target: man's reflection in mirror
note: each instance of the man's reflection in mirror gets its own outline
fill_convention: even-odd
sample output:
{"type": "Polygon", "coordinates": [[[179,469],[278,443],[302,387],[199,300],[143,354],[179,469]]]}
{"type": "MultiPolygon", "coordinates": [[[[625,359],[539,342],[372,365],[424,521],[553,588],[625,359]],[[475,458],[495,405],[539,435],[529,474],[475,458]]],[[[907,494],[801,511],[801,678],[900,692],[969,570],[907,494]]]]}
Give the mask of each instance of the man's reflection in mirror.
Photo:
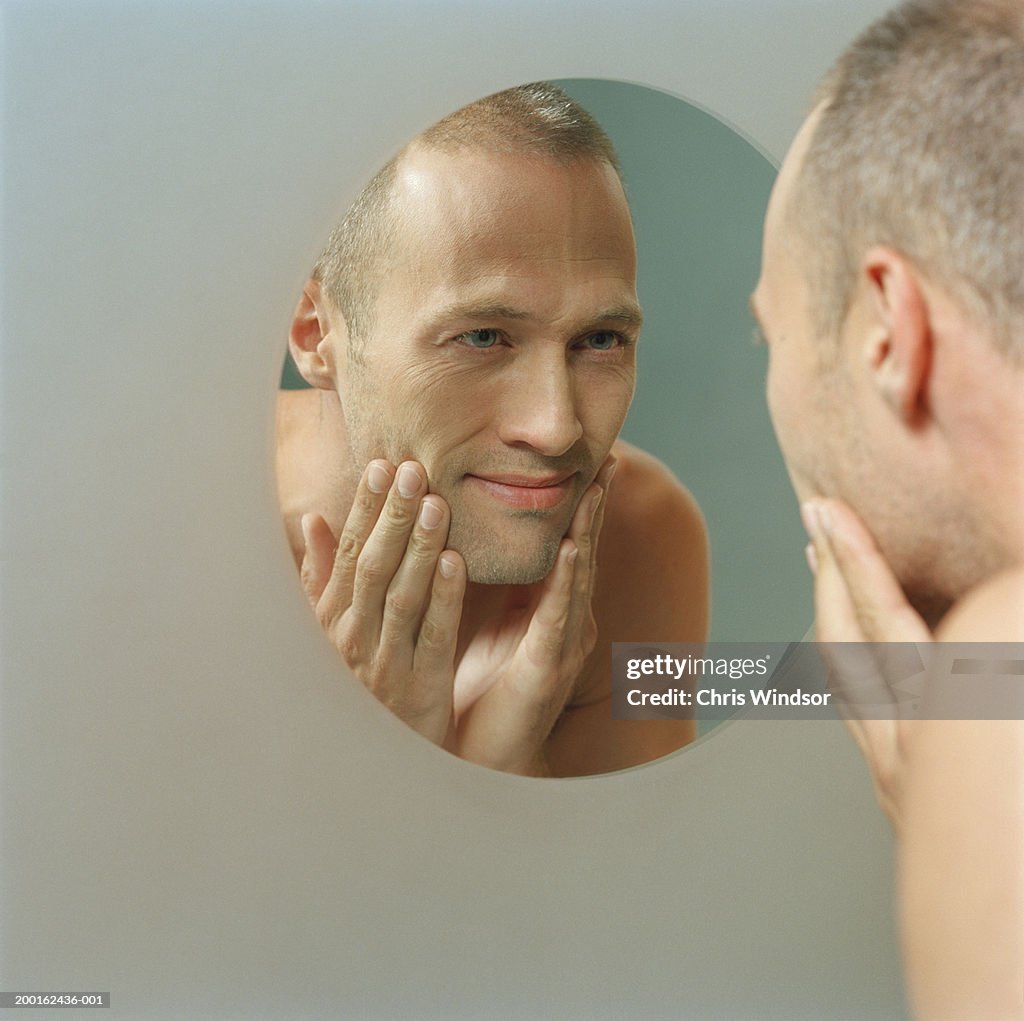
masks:
{"type": "Polygon", "coordinates": [[[694,499],[663,464],[617,438],[634,393],[641,314],[636,291],[636,253],[630,214],[613,146],[599,125],[563,91],[543,83],[511,89],[470,104],[419,135],[376,175],[332,234],[296,308],[288,342],[292,359],[310,389],[280,392],[278,414],[279,495],[290,542],[318,620],[349,669],[384,704],[422,735],[466,760],[519,774],[567,776],[613,771],[657,758],[693,740],[693,720],[615,721],[611,712],[611,641],[702,641],[707,630],[708,560],[705,528],[694,499]]]}

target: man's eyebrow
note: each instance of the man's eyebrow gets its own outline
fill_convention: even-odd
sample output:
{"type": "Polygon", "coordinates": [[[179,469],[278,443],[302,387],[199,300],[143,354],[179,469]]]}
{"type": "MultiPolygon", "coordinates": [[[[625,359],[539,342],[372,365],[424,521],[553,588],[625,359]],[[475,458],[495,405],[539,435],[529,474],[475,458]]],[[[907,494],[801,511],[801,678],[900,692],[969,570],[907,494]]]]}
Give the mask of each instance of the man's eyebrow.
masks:
{"type": "MultiPolygon", "coordinates": [[[[522,320],[531,317],[527,311],[498,302],[470,300],[448,304],[439,309],[433,318],[439,321],[456,319],[473,320],[490,320],[499,319],[522,320]]],[[[589,319],[592,323],[607,322],[619,322],[639,329],[643,322],[643,314],[639,306],[629,303],[623,303],[600,311],[589,319]]]]}
{"type": "Polygon", "coordinates": [[[642,326],[644,316],[639,306],[632,304],[623,304],[614,306],[603,311],[593,318],[595,322],[603,322],[607,321],[620,322],[638,329],[642,326]]]}
{"type": "Polygon", "coordinates": [[[529,318],[529,314],[525,310],[519,309],[497,302],[482,300],[451,303],[440,308],[434,317],[438,320],[463,319],[479,320],[498,319],[507,319],[520,320],[529,318]]]}

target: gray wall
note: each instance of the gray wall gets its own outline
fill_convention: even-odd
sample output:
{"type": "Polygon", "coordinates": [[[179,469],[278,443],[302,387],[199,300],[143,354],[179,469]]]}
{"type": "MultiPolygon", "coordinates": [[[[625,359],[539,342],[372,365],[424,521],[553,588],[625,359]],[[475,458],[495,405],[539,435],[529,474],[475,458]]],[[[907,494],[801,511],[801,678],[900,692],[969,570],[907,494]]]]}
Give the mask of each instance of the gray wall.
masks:
{"type": "MultiPolygon", "coordinates": [[[[419,128],[474,97],[527,79],[604,77],[650,85],[714,110],[774,157],[782,156],[814,79],[881,3],[775,0],[612,3],[448,1],[335,4],[296,0],[252,6],[112,3],[6,4],[2,27],[2,347],[0,351],[0,629],[0,748],[3,918],[0,989],[110,990],[114,1015],[129,1018],[899,1018],[903,1011],[889,900],[891,843],[858,757],[838,725],[733,722],[660,764],[603,778],[538,782],[468,767],[418,739],[341,673],[303,603],[278,522],[272,482],[272,405],[290,308],[329,222],[390,152],[419,128]]],[[[670,407],[650,428],[685,443],[683,477],[698,489],[741,484],[690,462],[733,423],[670,407]]],[[[757,365],[738,324],[687,329],[687,352],[707,352],[697,333],[757,365]]],[[[781,628],[768,606],[750,625],[781,628]]],[[[756,498],[738,488],[732,513],[756,498]]]]}

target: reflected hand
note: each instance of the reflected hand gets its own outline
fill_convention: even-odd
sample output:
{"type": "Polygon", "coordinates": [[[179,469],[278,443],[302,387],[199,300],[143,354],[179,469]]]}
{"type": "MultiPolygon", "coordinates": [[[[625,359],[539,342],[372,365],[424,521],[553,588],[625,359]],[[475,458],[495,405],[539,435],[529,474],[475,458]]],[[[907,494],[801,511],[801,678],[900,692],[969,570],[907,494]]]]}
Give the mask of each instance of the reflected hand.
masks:
{"type": "MultiPolygon", "coordinates": [[[[816,638],[824,643],[931,643],[931,631],[907,600],[895,576],[867,531],[851,509],[839,501],[816,499],[804,503],[800,511],[812,542],[807,546],[808,559],[815,576],[816,638]]],[[[848,714],[846,724],[870,768],[878,800],[896,829],[900,829],[903,786],[907,760],[916,722],[899,718],[895,687],[902,678],[887,664],[883,649],[858,647],[850,649],[850,658],[825,651],[839,698],[850,708],[869,688],[875,703],[888,703],[892,710],[890,719],[864,719],[848,714]]]]}
{"type": "Polygon", "coordinates": [[[565,539],[561,543],[553,570],[531,593],[528,602],[487,623],[471,640],[457,667],[457,684],[487,688],[459,719],[451,749],[462,758],[509,772],[533,775],[548,773],[543,747],[572,694],[598,636],[592,606],[597,570],[597,547],[615,461],[610,457],[579,503],[565,539]]]}
{"type": "Polygon", "coordinates": [[[464,562],[457,552],[445,551],[450,511],[440,496],[427,495],[426,474],[417,462],[404,462],[396,471],[386,461],[370,461],[360,480],[356,496],[335,552],[334,538],[326,522],[317,515],[306,515],[302,522],[306,548],[301,568],[302,583],[319,621],[348,667],[375,697],[416,730],[439,745],[447,741],[451,724],[455,653],[466,578],[464,562]]]}
{"type": "Polygon", "coordinates": [[[459,553],[444,549],[450,519],[447,504],[435,494],[427,495],[424,469],[415,462],[404,462],[396,472],[384,461],[373,461],[365,469],[338,545],[324,519],[311,514],[302,518],[306,548],[301,570],[304,588],[322,626],[347,665],[378,700],[420,733],[464,759],[506,771],[527,774],[544,774],[543,746],[568,701],[598,635],[592,609],[597,547],[614,460],[610,458],[581,500],[551,573],[530,592],[527,604],[513,607],[473,635],[458,665],[458,684],[488,689],[456,720],[454,715],[455,659],[466,579],[465,565],[459,553]]]}

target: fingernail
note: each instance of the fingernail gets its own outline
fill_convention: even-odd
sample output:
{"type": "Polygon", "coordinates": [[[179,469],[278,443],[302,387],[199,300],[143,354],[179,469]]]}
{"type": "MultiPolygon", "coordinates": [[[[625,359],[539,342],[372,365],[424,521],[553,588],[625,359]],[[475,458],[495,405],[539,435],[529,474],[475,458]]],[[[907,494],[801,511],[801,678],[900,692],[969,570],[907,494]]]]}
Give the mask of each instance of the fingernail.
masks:
{"type": "Polygon", "coordinates": [[[439,569],[443,577],[450,578],[456,573],[457,565],[453,559],[446,554],[442,554],[439,560],[439,569]]]}
{"type": "Polygon", "coordinates": [[[813,543],[808,543],[805,547],[805,554],[809,568],[815,576],[817,574],[818,564],[817,554],[813,543]]]}
{"type": "Polygon", "coordinates": [[[420,509],[419,520],[420,525],[426,529],[434,529],[439,526],[443,518],[443,510],[432,501],[426,499],[422,504],[420,509]]]}
{"type": "Polygon", "coordinates": [[[418,493],[420,486],[420,477],[416,470],[407,464],[403,464],[398,471],[397,478],[398,490],[401,496],[405,498],[410,498],[414,496],[418,493]]]}
{"type": "Polygon", "coordinates": [[[573,546],[567,555],[567,561],[570,565],[574,564],[579,554],[579,550],[577,546],[573,545],[573,546]]]}
{"type": "Polygon", "coordinates": [[[588,511],[589,517],[589,522],[592,524],[604,493],[603,489],[598,489],[598,490],[591,499],[588,511]]]}
{"type": "Polygon", "coordinates": [[[313,517],[311,513],[303,514],[300,521],[301,532],[303,536],[304,542],[307,547],[310,545],[310,531],[313,517]]]}
{"type": "Polygon", "coordinates": [[[613,461],[609,467],[608,467],[602,484],[605,489],[607,489],[611,482],[617,470],[618,465],[618,461],[613,461]]]}
{"type": "Polygon", "coordinates": [[[372,493],[381,493],[387,490],[391,483],[391,477],[389,472],[378,462],[371,462],[368,469],[367,476],[367,484],[372,493]]]}

